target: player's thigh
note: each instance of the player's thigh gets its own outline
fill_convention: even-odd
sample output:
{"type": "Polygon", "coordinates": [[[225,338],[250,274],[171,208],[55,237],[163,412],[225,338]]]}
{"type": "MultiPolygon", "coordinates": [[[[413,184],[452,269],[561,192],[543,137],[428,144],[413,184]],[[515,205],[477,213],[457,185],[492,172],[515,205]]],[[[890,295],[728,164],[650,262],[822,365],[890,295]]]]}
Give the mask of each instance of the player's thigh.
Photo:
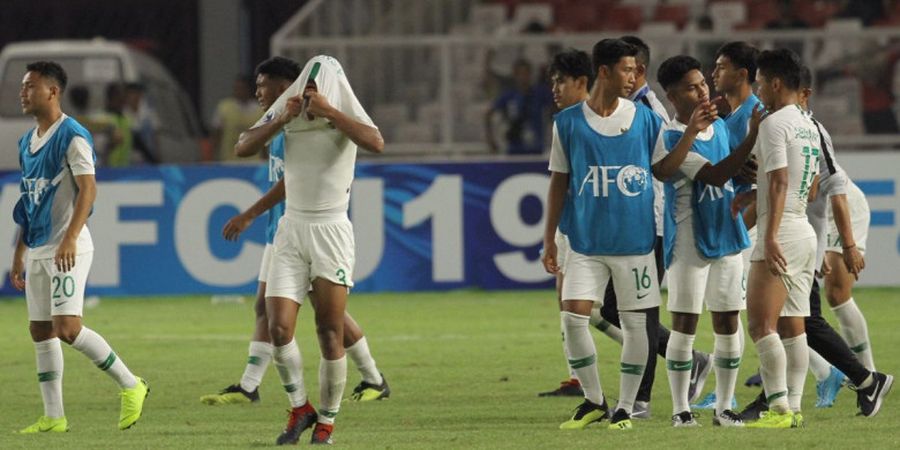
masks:
{"type": "Polygon", "coordinates": [[[677,313],[700,314],[709,273],[709,261],[701,258],[692,239],[686,239],[693,234],[689,233],[681,233],[674,246],[672,261],[667,273],[668,277],[668,294],[667,309],[671,312],[677,313]]]}
{"type": "Polygon", "coordinates": [[[826,296],[827,300],[832,307],[845,303],[852,295],[852,288],[855,283],[855,279],[852,273],[849,272],[844,262],[842,254],[832,251],[827,251],[825,255],[826,260],[831,268],[831,272],[824,277],[826,296]]]}
{"type": "Polygon", "coordinates": [[[774,331],[778,317],[787,297],[787,289],[780,276],[772,274],[766,265],[765,261],[753,261],[749,270],[747,290],[747,304],[748,320],[752,336],[756,332],[767,332],[774,331]],[[757,327],[765,328],[759,330],[757,327]]]}
{"type": "MultiPolygon", "coordinates": [[[[266,298],[287,298],[301,305],[310,288],[310,262],[303,257],[303,249],[299,237],[301,225],[285,220],[281,220],[272,249],[270,263],[266,279],[266,298]]],[[[267,308],[267,313],[271,311],[267,308]]]]}
{"type": "Polygon", "coordinates": [[[567,272],[563,280],[561,295],[564,310],[588,316],[593,303],[586,303],[582,306],[576,307],[572,301],[581,301],[598,303],[602,304],[603,294],[610,279],[609,267],[601,261],[600,257],[584,255],[573,251],[567,257],[567,272]]]}
{"type": "Polygon", "coordinates": [[[789,294],[780,315],[786,317],[805,317],[810,315],[810,305],[809,298],[814,277],[817,239],[813,236],[808,238],[783,244],[782,248],[787,264],[787,271],[782,278],[789,294]]]}
{"type": "Polygon", "coordinates": [[[93,251],[75,255],[75,265],[67,272],[58,271],[54,264],[49,264],[51,284],[50,298],[51,316],[82,316],[85,290],[93,259],[93,251]]]}
{"type": "Polygon", "coordinates": [[[715,260],[710,264],[709,275],[707,279],[704,300],[708,310],[715,312],[739,311],[746,308],[743,274],[743,258],[739,254],[725,256],[715,260]]]}
{"type": "Polygon", "coordinates": [[[348,219],[340,222],[320,223],[310,224],[306,241],[306,245],[308,250],[311,263],[310,270],[310,280],[323,279],[335,284],[348,288],[353,287],[353,270],[355,263],[355,245],[352,225],[348,219]]]}
{"type": "Polygon", "coordinates": [[[29,320],[33,322],[51,322],[51,278],[49,266],[53,264],[51,259],[45,259],[43,260],[27,260],[25,270],[25,293],[29,320]]]}
{"type": "Polygon", "coordinates": [[[643,255],[613,256],[605,256],[601,258],[608,265],[614,285],[620,312],[652,308],[660,306],[661,300],[654,251],[643,255]]]}
{"type": "Polygon", "coordinates": [[[310,294],[311,302],[315,312],[316,323],[318,328],[343,329],[343,325],[345,321],[346,306],[349,288],[341,284],[337,284],[329,280],[321,278],[316,278],[312,283],[313,288],[310,294]]]}

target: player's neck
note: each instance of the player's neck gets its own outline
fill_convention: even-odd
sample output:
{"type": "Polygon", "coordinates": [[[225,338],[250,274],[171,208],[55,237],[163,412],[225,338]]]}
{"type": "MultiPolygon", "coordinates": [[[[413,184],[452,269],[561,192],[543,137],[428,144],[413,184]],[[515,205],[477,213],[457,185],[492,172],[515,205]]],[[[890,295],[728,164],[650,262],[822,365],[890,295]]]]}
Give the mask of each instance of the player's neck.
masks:
{"type": "Polygon", "coordinates": [[[37,132],[38,136],[42,136],[55,122],[59,120],[62,115],[61,109],[57,107],[51,107],[45,112],[43,112],[34,116],[37,123],[37,132]]]}
{"type": "Polygon", "coordinates": [[[590,97],[587,102],[590,108],[601,117],[608,117],[614,112],[618,106],[619,97],[618,93],[612,90],[606,89],[598,85],[592,92],[590,97]]]}
{"type": "Polygon", "coordinates": [[[793,91],[785,91],[780,94],[776,99],[773,105],[773,112],[780,110],[786,106],[795,105],[799,105],[800,101],[798,93],[793,91]]]}
{"type": "Polygon", "coordinates": [[[726,101],[727,101],[730,107],[731,111],[735,110],[747,100],[752,93],[752,89],[751,85],[747,83],[743,83],[741,86],[734,90],[734,92],[725,94],[726,101]]]}

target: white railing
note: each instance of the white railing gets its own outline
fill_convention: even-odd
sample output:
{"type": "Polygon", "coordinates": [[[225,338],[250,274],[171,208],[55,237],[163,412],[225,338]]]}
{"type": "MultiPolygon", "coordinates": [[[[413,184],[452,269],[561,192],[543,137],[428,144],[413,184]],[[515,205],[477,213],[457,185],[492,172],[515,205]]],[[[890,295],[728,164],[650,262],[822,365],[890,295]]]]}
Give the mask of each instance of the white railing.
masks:
{"type": "MultiPolygon", "coordinates": [[[[488,73],[507,71],[514,59],[528,58],[537,69],[547,64],[555,51],[571,47],[588,51],[597,40],[615,35],[603,33],[589,34],[498,35],[486,34],[477,27],[457,26],[457,32],[445,34],[393,35],[304,36],[283,30],[272,39],[272,53],[303,61],[317,54],[331,54],[342,62],[358,96],[385,134],[393,153],[456,156],[487,151],[484,128],[485,113],[497,91],[491,88],[488,73]]],[[[650,44],[652,56],[651,75],[659,63],[667,57],[683,53],[694,55],[711,71],[716,48],[727,41],[744,40],[763,48],[786,46],[795,48],[820,82],[811,104],[818,117],[832,131],[837,145],[845,149],[900,148],[900,135],[866,134],[863,126],[862,85],[875,70],[893,74],[893,67],[877,67],[878,56],[896,47],[900,56],[900,28],[865,29],[848,32],[830,29],[810,30],[708,32],[678,32],[656,28],[638,34],[650,44]]],[[[900,92],[900,76],[889,76],[888,96],[900,92]]]]}

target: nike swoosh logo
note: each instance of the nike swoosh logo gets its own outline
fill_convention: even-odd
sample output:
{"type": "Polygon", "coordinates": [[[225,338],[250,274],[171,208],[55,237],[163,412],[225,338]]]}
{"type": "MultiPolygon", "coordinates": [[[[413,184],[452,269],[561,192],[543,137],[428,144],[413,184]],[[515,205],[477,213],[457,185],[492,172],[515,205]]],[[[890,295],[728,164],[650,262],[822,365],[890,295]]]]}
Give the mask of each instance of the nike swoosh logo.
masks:
{"type": "Polygon", "coordinates": [[[673,364],[673,369],[676,370],[685,370],[692,367],[692,363],[688,361],[688,363],[679,364],[677,363],[673,364]]]}
{"type": "Polygon", "coordinates": [[[64,302],[55,303],[54,301],[54,306],[57,307],[58,307],[68,302],[66,301],[62,301],[64,302]]]}
{"type": "Polygon", "coordinates": [[[649,294],[649,292],[642,295],[638,294],[637,297],[638,300],[642,299],[648,296],[649,294]]]}
{"type": "Polygon", "coordinates": [[[867,396],[866,397],[868,401],[873,402],[874,402],[880,387],[880,381],[879,383],[875,385],[875,389],[873,389],[873,393],[871,395],[867,396]]]}

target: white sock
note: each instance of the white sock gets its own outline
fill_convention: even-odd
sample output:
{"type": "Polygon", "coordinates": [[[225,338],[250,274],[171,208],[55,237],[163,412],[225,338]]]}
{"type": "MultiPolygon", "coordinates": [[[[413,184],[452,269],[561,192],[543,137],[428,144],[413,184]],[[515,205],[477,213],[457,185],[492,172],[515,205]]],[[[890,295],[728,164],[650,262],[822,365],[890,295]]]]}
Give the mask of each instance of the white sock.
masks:
{"type": "Polygon", "coordinates": [[[831,374],[831,364],[826,361],[823,357],[814,350],[810,348],[809,351],[809,368],[818,383],[826,379],[831,374]]]}
{"type": "Polygon", "coordinates": [[[300,407],[307,403],[307,395],[304,383],[302,369],[302,359],[300,350],[293,338],[287,345],[273,348],[273,359],[277,369],[283,386],[288,396],[292,408],[300,407]]]}
{"type": "Polygon", "coordinates": [[[692,352],[695,336],[672,330],[669,339],[666,351],[666,359],[667,371],[673,404],[673,415],[685,411],[690,411],[688,393],[691,377],[691,370],[693,363],[692,352]]]}
{"type": "Polygon", "coordinates": [[[597,307],[592,309],[590,323],[593,326],[620,345],[622,345],[624,341],[622,330],[611,323],[602,318],[599,307],[597,307]]]}
{"type": "Polygon", "coordinates": [[[740,314],[738,314],[737,319],[737,333],[739,340],[739,347],[742,355],[745,348],[745,332],[740,314]]]}
{"type": "Polygon", "coordinates": [[[855,354],[861,363],[870,371],[876,371],[875,367],[865,318],[852,297],[846,302],[831,309],[837,317],[841,328],[841,332],[848,345],[855,354]]]}
{"type": "Polygon", "coordinates": [[[802,396],[809,365],[809,350],[807,340],[807,335],[804,333],[794,337],[782,340],[786,357],[786,380],[788,391],[788,400],[790,408],[794,412],[800,412],[802,396]]]}
{"type": "Polygon", "coordinates": [[[244,372],[240,381],[240,386],[244,391],[249,392],[256,390],[261,383],[263,377],[273,356],[274,349],[273,345],[267,342],[257,341],[251,341],[249,345],[249,354],[247,364],[244,372]]]}
{"type": "Polygon", "coordinates": [[[565,334],[565,317],[562,313],[560,316],[560,325],[561,329],[563,353],[569,373],[569,379],[577,379],[577,376],[575,372],[571,367],[568,362],[570,358],[568,350],[566,343],[565,334]]]}
{"type": "Polygon", "coordinates": [[[565,341],[569,358],[569,364],[575,373],[581,384],[586,399],[595,404],[603,404],[603,395],[596,363],[596,348],[589,331],[589,317],[568,312],[560,312],[561,316],[565,325],[565,341]]]}
{"type": "Polygon", "coordinates": [[[381,385],[383,381],[382,377],[370,352],[366,337],[364,336],[355,343],[349,347],[345,348],[346,353],[356,366],[361,375],[362,380],[373,385],[381,385]]]}
{"type": "Polygon", "coordinates": [[[72,342],[72,347],[78,350],[86,356],[99,368],[108,374],[122,389],[129,389],[135,387],[137,380],[122,361],[111,348],[104,338],[89,328],[83,326],[76,339],[72,342]]]}
{"type": "Polygon", "coordinates": [[[742,329],[731,335],[714,334],[714,368],[716,379],[716,413],[732,409],[731,400],[734,396],[743,350],[742,329]]]}
{"type": "Polygon", "coordinates": [[[760,339],[755,343],[760,363],[760,373],[770,409],[779,413],[784,413],[790,410],[787,397],[786,364],[786,356],[784,347],[777,333],[772,333],[760,339]]]}
{"type": "Polygon", "coordinates": [[[60,341],[57,337],[34,343],[37,363],[38,379],[44,406],[44,416],[51,418],[59,418],[64,417],[62,382],[64,363],[60,341]]]}
{"type": "Polygon", "coordinates": [[[347,356],[343,356],[336,360],[331,360],[321,359],[319,369],[320,401],[320,407],[318,413],[318,422],[328,424],[333,424],[337,414],[338,414],[346,382],[347,374],[347,356]]]}
{"type": "Polygon", "coordinates": [[[646,320],[646,313],[640,312],[620,311],[619,316],[623,334],[623,345],[621,357],[620,376],[620,398],[616,409],[623,409],[626,413],[631,414],[636,396],[640,386],[648,357],[649,349],[646,320]]]}

